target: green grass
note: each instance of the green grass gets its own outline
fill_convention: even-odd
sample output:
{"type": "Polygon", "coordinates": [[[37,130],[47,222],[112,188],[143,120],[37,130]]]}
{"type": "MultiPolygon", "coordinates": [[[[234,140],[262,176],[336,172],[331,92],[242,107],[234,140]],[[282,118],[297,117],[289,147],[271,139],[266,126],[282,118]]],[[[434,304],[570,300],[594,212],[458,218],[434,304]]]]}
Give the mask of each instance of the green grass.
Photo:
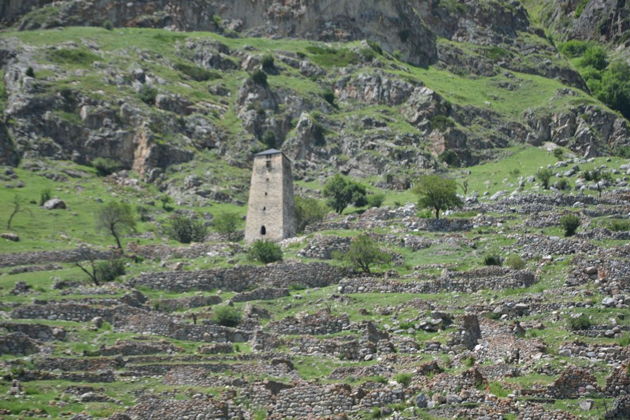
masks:
{"type": "Polygon", "coordinates": [[[95,61],[99,60],[100,57],[82,48],[76,49],[70,49],[64,48],[62,49],[56,49],[49,52],[48,57],[52,62],[72,66],[83,67],[87,67],[95,61]]]}

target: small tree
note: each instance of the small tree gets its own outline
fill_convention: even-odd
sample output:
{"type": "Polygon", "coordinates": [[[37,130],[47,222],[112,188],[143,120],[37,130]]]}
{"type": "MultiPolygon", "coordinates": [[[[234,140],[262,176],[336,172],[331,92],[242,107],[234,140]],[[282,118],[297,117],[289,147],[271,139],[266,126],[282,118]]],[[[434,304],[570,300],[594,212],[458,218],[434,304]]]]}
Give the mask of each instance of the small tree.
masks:
{"type": "Polygon", "coordinates": [[[249,252],[250,259],[251,258],[265,264],[277,261],[281,261],[283,257],[282,250],[280,246],[274,243],[269,241],[257,240],[251,245],[249,252]]]}
{"type": "Polygon", "coordinates": [[[337,174],[331,178],[329,178],[324,186],[323,195],[328,198],[327,204],[339,214],[341,214],[348,205],[352,203],[356,206],[361,206],[367,204],[366,193],[365,187],[362,185],[354,182],[341,175],[337,174]]]}
{"type": "Polygon", "coordinates": [[[236,327],[240,323],[242,316],[240,311],[232,306],[225,305],[217,307],[213,310],[213,314],[212,319],[220,325],[228,327],[236,327]]]}
{"type": "Polygon", "coordinates": [[[121,240],[121,236],[126,233],[135,231],[136,223],[132,209],[129,204],[120,202],[110,202],[100,209],[96,216],[96,222],[98,230],[107,232],[113,236],[119,249],[124,252],[121,240]]]}
{"type": "Polygon", "coordinates": [[[223,212],[217,214],[214,218],[212,224],[215,231],[228,237],[228,239],[232,239],[237,231],[240,223],[241,217],[237,213],[231,212],[223,212]]]}
{"type": "Polygon", "coordinates": [[[193,242],[203,242],[207,235],[207,228],[202,220],[196,219],[182,215],[173,215],[170,219],[166,228],[166,232],[170,238],[178,241],[178,242],[187,244],[193,242]]]}
{"type": "Polygon", "coordinates": [[[16,194],[13,199],[12,204],[13,208],[11,212],[7,221],[7,229],[11,231],[12,222],[15,216],[20,213],[30,213],[30,209],[24,208],[23,203],[21,198],[16,194]]]}
{"type": "Polygon", "coordinates": [[[264,56],[263,56],[261,61],[261,65],[264,72],[270,73],[274,72],[276,70],[275,67],[274,58],[272,55],[268,54],[264,56]]]}
{"type": "Polygon", "coordinates": [[[387,263],[391,261],[391,256],[380,249],[375,241],[371,237],[366,234],[361,234],[353,239],[348,250],[345,254],[338,254],[337,257],[348,262],[355,270],[359,270],[367,273],[371,273],[370,266],[379,263],[387,263]]]}
{"type": "Polygon", "coordinates": [[[267,78],[267,74],[261,70],[257,70],[252,74],[251,79],[254,83],[259,85],[263,87],[267,87],[268,85],[267,78]]]}
{"type": "Polygon", "coordinates": [[[560,217],[560,224],[563,228],[565,232],[565,236],[573,236],[580,225],[580,221],[579,217],[574,214],[568,214],[560,217]]]}
{"type": "Polygon", "coordinates": [[[39,205],[40,207],[44,205],[46,202],[50,200],[52,196],[51,194],[51,190],[50,188],[46,188],[40,192],[40,196],[39,205]]]}
{"type": "Polygon", "coordinates": [[[115,258],[108,260],[97,262],[95,261],[94,254],[89,248],[84,248],[79,251],[82,259],[88,261],[89,265],[87,266],[77,261],[75,265],[88,275],[91,281],[97,286],[105,282],[113,281],[120,276],[126,273],[124,260],[119,258],[115,258]]]}
{"type": "Polygon", "coordinates": [[[419,178],[412,191],[419,196],[418,205],[423,208],[431,208],[434,210],[436,219],[439,219],[440,211],[462,206],[463,204],[461,200],[457,195],[457,184],[454,180],[434,175],[426,175],[419,178]]]}
{"type": "Polygon", "coordinates": [[[549,189],[550,181],[550,180],[553,175],[551,169],[547,168],[543,168],[538,170],[536,174],[536,178],[540,181],[544,189],[549,189]]]}
{"type": "Polygon", "coordinates": [[[609,172],[598,170],[593,170],[591,171],[587,171],[584,175],[585,180],[594,182],[598,192],[598,197],[602,198],[601,197],[602,191],[603,184],[602,186],[602,181],[610,181],[613,179],[611,174],[609,172]]]}
{"type": "Polygon", "coordinates": [[[318,200],[314,198],[295,197],[295,209],[297,224],[297,233],[303,233],[307,225],[317,223],[323,220],[328,212],[328,208],[318,200]]]}

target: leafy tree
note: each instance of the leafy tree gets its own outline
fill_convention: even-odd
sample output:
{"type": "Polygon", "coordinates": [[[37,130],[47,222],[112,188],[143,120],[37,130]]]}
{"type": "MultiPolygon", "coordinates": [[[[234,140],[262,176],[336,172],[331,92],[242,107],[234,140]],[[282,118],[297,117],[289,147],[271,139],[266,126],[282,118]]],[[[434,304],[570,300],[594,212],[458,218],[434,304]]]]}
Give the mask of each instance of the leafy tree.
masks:
{"type": "Polygon", "coordinates": [[[372,208],[377,207],[375,208],[380,208],[382,205],[385,199],[385,194],[380,192],[378,193],[371,194],[367,196],[367,205],[372,208]]]}
{"type": "Polygon", "coordinates": [[[379,263],[387,263],[391,261],[391,256],[379,248],[377,243],[372,238],[366,234],[361,234],[353,239],[348,250],[345,254],[337,254],[337,258],[347,261],[355,270],[359,270],[370,274],[370,266],[379,263]]]}
{"type": "Polygon", "coordinates": [[[250,259],[251,258],[265,264],[277,261],[281,261],[283,257],[282,251],[279,245],[269,241],[257,240],[251,245],[249,252],[250,259]]]}
{"type": "Polygon", "coordinates": [[[550,181],[551,177],[553,176],[553,172],[548,168],[543,168],[538,170],[536,174],[536,178],[540,181],[544,189],[549,189],[550,181]]]}
{"type": "Polygon", "coordinates": [[[584,176],[585,180],[594,182],[598,191],[598,196],[601,197],[602,189],[603,188],[602,181],[612,181],[613,178],[611,174],[608,172],[597,169],[585,172],[584,176]]]}
{"type": "Polygon", "coordinates": [[[592,67],[598,70],[602,70],[606,68],[608,64],[607,58],[607,54],[605,49],[599,46],[594,45],[585,50],[581,60],[580,65],[584,67],[592,67]]]}
{"type": "Polygon", "coordinates": [[[178,241],[178,242],[187,244],[193,242],[203,242],[207,234],[207,228],[202,220],[196,219],[182,215],[173,215],[170,219],[166,228],[166,232],[170,238],[178,241]]]}
{"type": "Polygon", "coordinates": [[[362,206],[367,204],[366,194],[366,190],[364,186],[354,182],[341,175],[337,174],[328,180],[324,186],[323,195],[328,198],[327,204],[339,214],[341,214],[348,205],[352,203],[356,206],[362,206]]]}
{"type": "Polygon", "coordinates": [[[579,217],[574,214],[568,214],[560,217],[560,224],[563,228],[565,232],[565,236],[573,236],[581,223],[579,217]]]}
{"type": "Polygon", "coordinates": [[[126,233],[135,231],[136,221],[132,209],[129,204],[120,202],[110,202],[100,209],[96,215],[96,224],[98,230],[107,232],[113,236],[119,249],[124,253],[121,241],[121,236],[126,233]]]}
{"type": "Polygon", "coordinates": [[[251,79],[253,82],[263,87],[267,87],[268,85],[267,78],[267,74],[261,70],[257,70],[252,74],[251,79]]]}
{"type": "Polygon", "coordinates": [[[236,327],[240,323],[242,316],[241,312],[236,308],[232,306],[226,305],[224,306],[219,306],[214,309],[212,319],[220,325],[228,327],[236,327]]]}
{"type": "Polygon", "coordinates": [[[418,205],[423,208],[431,208],[434,210],[436,219],[439,219],[440,211],[462,206],[462,200],[457,196],[457,183],[453,180],[447,178],[443,178],[437,175],[426,175],[420,177],[412,191],[419,196],[418,205]]]}
{"type": "Polygon", "coordinates": [[[226,236],[231,239],[237,231],[240,223],[241,217],[237,213],[231,212],[223,212],[217,214],[214,218],[212,223],[215,231],[226,236]]]}
{"type": "Polygon", "coordinates": [[[158,93],[157,89],[154,88],[146,84],[143,84],[138,93],[138,97],[145,103],[149,105],[153,105],[155,104],[155,100],[158,93]]]}
{"type": "Polygon", "coordinates": [[[295,199],[295,210],[297,222],[297,233],[303,233],[307,225],[313,224],[322,221],[328,212],[328,208],[315,198],[306,198],[297,196],[295,199]]]}
{"type": "Polygon", "coordinates": [[[263,71],[270,73],[274,72],[276,70],[275,68],[274,57],[269,54],[262,57],[261,63],[263,71]]]}

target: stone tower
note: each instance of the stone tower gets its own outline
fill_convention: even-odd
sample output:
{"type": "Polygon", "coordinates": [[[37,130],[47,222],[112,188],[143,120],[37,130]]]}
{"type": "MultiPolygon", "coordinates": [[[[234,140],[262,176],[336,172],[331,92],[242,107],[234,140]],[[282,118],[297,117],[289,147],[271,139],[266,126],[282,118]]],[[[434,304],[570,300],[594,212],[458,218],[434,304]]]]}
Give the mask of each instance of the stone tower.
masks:
{"type": "Polygon", "coordinates": [[[245,232],[245,242],[252,242],[259,239],[273,241],[278,241],[294,236],[296,232],[296,223],[291,165],[290,160],[279,150],[271,149],[255,155],[252,172],[245,232]]]}

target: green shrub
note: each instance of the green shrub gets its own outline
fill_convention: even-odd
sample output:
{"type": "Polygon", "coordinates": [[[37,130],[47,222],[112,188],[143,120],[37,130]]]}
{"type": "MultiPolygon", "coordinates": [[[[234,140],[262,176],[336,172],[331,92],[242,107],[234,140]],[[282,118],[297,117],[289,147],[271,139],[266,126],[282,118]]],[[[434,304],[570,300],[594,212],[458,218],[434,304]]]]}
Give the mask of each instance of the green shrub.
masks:
{"type": "Polygon", "coordinates": [[[558,190],[564,191],[570,189],[570,187],[569,182],[565,179],[559,179],[554,185],[554,187],[558,190]]]}
{"type": "Polygon", "coordinates": [[[61,64],[83,66],[87,66],[91,64],[95,61],[99,60],[98,56],[85,49],[72,49],[62,48],[60,49],[56,49],[49,52],[49,56],[50,60],[56,63],[61,64]]]}
{"type": "Polygon", "coordinates": [[[267,87],[268,85],[267,78],[267,74],[261,70],[257,70],[251,75],[251,79],[254,83],[259,85],[263,87],[267,87]]]}
{"type": "Polygon", "coordinates": [[[506,258],[505,263],[508,267],[519,270],[525,268],[525,262],[519,255],[513,254],[511,255],[510,255],[506,258]]]}
{"type": "Polygon", "coordinates": [[[212,224],[215,231],[221,234],[226,235],[230,238],[236,233],[240,224],[241,218],[238,213],[230,212],[221,212],[216,215],[213,220],[212,224]]]}
{"type": "Polygon", "coordinates": [[[325,46],[311,45],[305,48],[307,52],[312,55],[312,61],[321,66],[329,67],[331,66],[344,67],[351,64],[355,64],[359,63],[360,59],[357,53],[346,48],[342,48],[338,49],[325,46]]]}
{"type": "Polygon", "coordinates": [[[370,47],[373,50],[380,55],[382,55],[383,51],[382,48],[378,42],[369,40],[368,39],[367,43],[370,47]]]}
{"type": "Polygon", "coordinates": [[[394,376],[394,380],[398,383],[405,387],[407,387],[411,382],[412,378],[412,374],[408,373],[399,373],[394,376]]]}
{"type": "Polygon", "coordinates": [[[369,274],[371,265],[379,263],[387,263],[391,261],[391,256],[385,252],[381,250],[377,243],[367,234],[361,234],[353,239],[347,252],[342,254],[337,254],[336,258],[346,261],[355,269],[369,274]]]}
{"type": "Polygon", "coordinates": [[[99,157],[92,160],[91,165],[96,169],[98,176],[106,176],[111,174],[121,169],[122,168],[121,164],[117,162],[112,159],[99,157]]]}
{"type": "Polygon", "coordinates": [[[170,238],[181,243],[202,242],[204,241],[207,235],[207,228],[202,220],[196,219],[182,215],[174,215],[170,218],[166,228],[166,232],[170,238]]]}
{"type": "Polygon", "coordinates": [[[383,384],[385,384],[387,383],[387,379],[381,375],[375,375],[377,376],[369,377],[369,378],[371,381],[383,384]]]}
{"type": "Polygon", "coordinates": [[[136,212],[138,215],[140,221],[144,222],[151,221],[150,212],[148,208],[142,205],[138,205],[137,207],[136,205],[136,212]]]}
{"type": "Polygon", "coordinates": [[[32,78],[35,78],[35,73],[33,67],[29,66],[26,71],[25,75],[32,78]]]}
{"type": "Polygon", "coordinates": [[[268,73],[275,71],[275,65],[273,56],[269,54],[268,54],[264,56],[263,55],[261,62],[262,70],[268,73]]]}
{"type": "Polygon", "coordinates": [[[339,214],[351,203],[358,207],[365,205],[367,203],[365,186],[357,183],[341,175],[337,174],[327,180],[324,186],[323,194],[327,199],[327,204],[339,214]]]}
{"type": "Polygon", "coordinates": [[[107,30],[113,30],[113,25],[111,21],[110,20],[106,20],[102,23],[102,27],[107,30]]]}
{"type": "Polygon", "coordinates": [[[241,312],[236,308],[232,306],[226,305],[224,306],[218,306],[213,310],[212,319],[220,325],[228,327],[234,327],[238,326],[241,320],[242,316],[241,312]]]}
{"type": "Polygon", "coordinates": [[[618,232],[625,231],[630,231],[630,220],[616,219],[612,220],[611,220],[607,227],[612,231],[618,232]]]}
{"type": "Polygon", "coordinates": [[[565,236],[573,236],[576,232],[577,229],[580,225],[580,221],[579,217],[574,214],[568,214],[560,217],[560,225],[564,230],[565,236]]]}
{"type": "Polygon", "coordinates": [[[184,63],[176,63],[174,66],[175,69],[192,79],[199,82],[214,80],[221,78],[221,75],[215,72],[196,66],[184,63]]]}
{"type": "Polygon", "coordinates": [[[486,255],[483,260],[483,264],[487,266],[501,266],[503,263],[503,259],[501,256],[492,254],[490,255],[486,255]]]}
{"type": "Polygon", "coordinates": [[[282,250],[279,245],[269,241],[257,240],[251,246],[249,250],[249,256],[253,259],[265,264],[282,260],[283,256],[282,250]]]}
{"type": "Polygon", "coordinates": [[[450,117],[439,114],[441,115],[436,115],[430,119],[431,127],[433,129],[441,131],[444,131],[451,127],[454,127],[455,125],[454,121],[450,117]]]}
{"type": "Polygon", "coordinates": [[[472,356],[470,356],[463,359],[463,365],[468,368],[469,368],[473,367],[475,363],[475,358],[472,356]]]}
{"type": "Polygon", "coordinates": [[[95,263],[94,272],[95,277],[99,284],[106,282],[110,282],[116,280],[120,276],[124,275],[126,271],[125,268],[125,261],[122,259],[113,259],[95,263]]]}
{"type": "Polygon", "coordinates": [[[329,104],[335,106],[334,100],[335,102],[335,97],[334,93],[331,89],[327,89],[323,92],[322,96],[329,104]]]}
{"type": "Polygon", "coordinates": [[[564,151],[560,148],[556,148],[553,150],[553,154],[556,159],[561,160],[563,159],[564,155],[564,151]]]}
{"type": "Polygon", "coordinates": [[[308,225],[317,223],[323,220],[329,210],[322,202],[314,198],[304,198],[299,196],[295,198],[295,209],[297,224],[297,232],[302,233],[308,225]]]}
{"type": "Polygon", "coordinates": [[[51,199],[51,190],[50,188],[46,188],[40,192],[39,206],[44,206],[42,205],[51,199]]]}
{"type": "Polygon", "coordinates": [[[144,83],[138,92],[138,96],[140,100],[149,105],[154,105],[157,94],[157,89],[154,88],[144,83]]]}
{"type": "Polygon", "coordinates": [[[540,181],[544,189],[549,189],[550,181],[551,177],[553,176],[553,172],[548,168],[543,168],[538,170],[536,174],[536,178],[540,181]]]}
{"type": "Polygon", "coordinates": [[[460,160],[457,154],[452,150],[446,150],[441,154],[439,155],[439,159],[443,162],[450,166],[459,166],[460,164],[460,160]]]}
{"type": "Polygon", "coordinates": [[[564,54],[572,58],[578,57],[583,55],[587,48],[592,45],[589,41],[574,40],[570,40],[560,45],[559,50],[564,54]]]}
{"type": "Polygon", "coordinates": [[[267,147],[272,148],[276,147],[277,146],[276,141],[276,137],[273,131],[269,130],[265,131],[261,139],[261,140],[267,147]]]}
{"type": "Polygon", "coordinates": [[[598,70],[602,70],[606,68],[608,64],[607,58],[607,54],[606,50],[602,47],[594,45],[586,49],[579,64],[583,67],[592,67],[598,70]]]}
{"type": "Polygon", "coordinates": [[[367,203],[368,207],[373,208],[380,208],[382,205],[385,199],[385,194],[380,192],[378,193],[371,194],[367,196],[367,203]]]}
{"type": "Polygon", "coordinates": [[[582,314],[578,317],[571,317],[567,318],[568,326],[571,330],[584,330],[589,328],[593,325],[590,319],[586,314],[582,314]]]}

